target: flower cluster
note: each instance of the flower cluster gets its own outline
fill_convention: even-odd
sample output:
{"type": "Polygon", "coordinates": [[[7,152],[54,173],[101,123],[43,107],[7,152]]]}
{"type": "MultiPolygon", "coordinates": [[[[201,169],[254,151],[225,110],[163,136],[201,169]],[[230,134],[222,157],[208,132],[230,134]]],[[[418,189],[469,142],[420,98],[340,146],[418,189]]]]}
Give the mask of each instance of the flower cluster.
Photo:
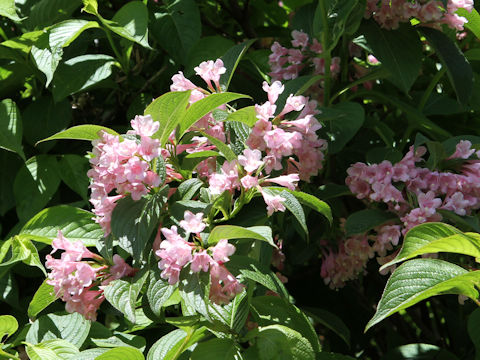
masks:
{"type": "MultiPolygon", "coordinates": [[[[179,276],[182,269],[190,264],[190,270],[193,272],[210,272],[210,299],[217,304],[226,304],[239,293],[243,290],[243,286],[238,281],[226,268],[223,264],[229,261],[229,257],[235,252],[235,247],[228,243],[227,239],[221,239],[217,244],[206,249],[194,242],[187,241],[179,234],[176,226],[172,226],[170,229],[162,227],[161,232],[165,238],[160,244],[156,254],[160,259],[159,268],[162,270],[161,277],[168,280],[169,284],[173,285],[179,281],[179,276]]],[[[200,232],[203,231],[206,225],[203,221],[203,213],[194,214],[189,211],[185,211],[184,216],[184,220],[180,221],[179,225],[187,234],[187,239],[190,234],[196,234],[196,238],[200,238],[200,232]]]]}
{"type": "Polygon", "coordinates": [[[367,18],[373,17],[383,28],[390,29],[398,29],[399,23],[408,22],[413,18],[418,19],[421,23],[436,26],[443,24],[447,24],[450,28],[462,31],[467,20],[466,18],[455,14],[459,8],[463,8],[470,12],[473,10],[473,0],[448,0],[445,7],[443,1],[435,0],[417,0],[413,1],[405,0],[367,0],[367,6],[365,16],[367,18]]]}
{"type": "Polygon", "coordinates": [[[107,284],[112,281],[127,276],[133,276],[134,270],[120,256],[116,255],[113,256],[114,266],[100,265],[105,263],[104,259],[98,255],[89,251],[80,241],[72,242],[66,240],[60,230],[57,236],[52,243],[52,254],[58,250],[64,250],[59,259],[54,258],[50,255],[46,255],[46,267],[51,270],[48,276],[47,283],[54,287],[55,295],[63,300],[66,304],[66,310],[69,312],[77,312],[83,315],[87,319],[92,320],[96,320],[96,312],[100,305],[104,300],[102,286],[107,284]],[[87,262],[86,259],[92,259],[87,262]]]}
{"type": "MultiPolygon", "coordinates": [[[[297,78],[302,70],[306,68],[312,68],[314,74],[322,75],[325,74],[325,60],[321,55],[323,51],[322,45],[315,39],[310,42],[307,34],[301,31],[295,30],[292,33],[292,48],[288,48],[281,46],[278,42],[274,42],[271,48],[272,53],[269,57],[269,62],[272,71],[269,74],[273,80],[288,80],[297,78]]],[[[330,72],[331,76],[336,76],[340,70],[340,57],[334,57],[331,59],[330,72]]]]}

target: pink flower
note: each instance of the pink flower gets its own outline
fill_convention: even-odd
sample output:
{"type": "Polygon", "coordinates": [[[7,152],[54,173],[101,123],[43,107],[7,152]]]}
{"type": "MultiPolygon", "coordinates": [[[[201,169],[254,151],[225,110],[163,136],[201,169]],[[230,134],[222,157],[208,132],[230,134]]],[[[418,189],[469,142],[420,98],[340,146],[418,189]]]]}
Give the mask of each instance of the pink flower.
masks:
{"type": "Polygon", "coordinates": [[[265,182],[272,182],[280,185],[286,187],[291,190],[295,190],[295,189],[300,178],[298,174],[291,174],[287,175],[283,175],[275,178],[270,178],[265,180],[265,182]]]}
{"type": "Polygon", "coordinates": [[[203,221],[203,213],[201,213],[193,214],[191,211],[187,210],[184,214],[184,220],[180,221],[180,226],[186,231],[190,233],[199,233],[205,229],[206,225],[203,221]]]}
{"type": "Polygon", "coordinates": [[[219,263],[224,263],[229,261],[228,255],[229,256],[230,256],[234,254],[235,250],[235,246],[229,244],[227,240],[226,239],[222,239],[211,249],[212,251],[212,255],[214,260],[219,263]]]}
{"type": "Polygon", "coordinates": [[[258,179],[259,178],[248,175],[242,177],[240,181],[242,185],[245,189],[249,189],[257,186],[258,184],[258,179]]]}
{"type": "Polygon", "coordinates": [[[220,89],[219,80],[221,75],[225,73],[227,69],[222,65],[224,65],[222,59],[218,59],[214,62],[211,60],[202,62],[199,66],[194,68],[196,74],[200,76],[207,84],[212,89],[211,81],[213,81],[218,89],[220,89]]]}
{"type": "Polygon", "coordinates": [[[268,95],[268,100],[270,104],[274,104],[277,100],[279,95],[284,92],[284,85],[279,81],[274,81],[269,87],[268,82],[264,81],[262,87],[262,88],[268,95]]]}
{"type": "Polygon", "coordinates": [[[261,191],[261,193],[265,202],[267,206],[267,212],[268,216],[272,216],[273,212],[280,211],[284,212],[286,209],[283,203],[286,199],[278,195],[271,195],[266,191],[261,191]]]}
{"type": "Polygon", "coordinates": [[[210,269],[211,284],[210,289],[210,295],[209,293],[210,300],[219,305],[229,303],[235,296],[243,291],[244,286],[238,282],[238,281],[225,267],[225,266],[214,263],[210,269]]]}
{"type": "Polygon", "coordinates": [[[57,231],[57,237],[53,240],[51,245],[53,249],[50,254],[52,254],[58,250],[65,250],[65,256],[72,261],[79,261],[83,258],[95,258],[99,256],[91,252],[85,247],[81,241],[76,241],[72,242],[66,239],[65,238],[60,230],[57,231]]]}
{"type": "Polygon", "coordinates": [[[131,126],[134,130],[136,134],[143,136],[151,136],[157,132],[159,128],[159,122],[157,121],[153,121],[152,117],[149,115],[142,116],[138,115],[132,120],[131,121],[131,126]]]}
{"type": "Polygon", "coordinates": [[[246,171],[250,174],[256,170],[261,166],[263,165],[263,161],[261,160],[262,156],[261,151],[254,149],[256,150],[252,150],[248,148],[243,151],[244,155],[240,155],[238,156],[238,160],[239,164],[243,166],[246,171]]]}
{"type": "Polygon", "coordinates": [[[426,214],[433,215],[436,211],[437,208],[442,204],[442,200],[438,198],[435,198],[435,194],[433,191],[429,191],[425,194],[420,192],[417,196],[417,198],[419,205],[419,206],[426,214]]]}
{"type": "Polygon", "coordinates": [[[309,38],[307,34],[301,31],[293,30],[291,34],[291,35],[294,40],[291,41],[293,47],[301,47],[303,51],[303,49],[305,49],[308,44],[308,42],[309,38]]]}
{"type": "Polygon", "coordinates": [[[126,276],[132,276],[134,273],[134,269],[128,265],[122,257],[117,254],[115,254],[114,256],[113,254],[113,259],[114,265],[110,267],[110,273],[113,279],[113,280],[122,278],[126,276]]]}
{"type": "Polygon", "coordinates": [[[73,297],[66,302],[66,310],[71,313],[76,312],[81,314],[88,320],[95,321],[97,315],[96,313],[101,304],[105,299],[102,290],[88,290],[83,292],[77,296],[73,297]]]}
{"type": "Polygon", "coordinates": [[[196,253],[193,255],[193,259],[191,263],[191,270],[194,272],[201,272],[199,271],[207,272],[209,268],[210,264],[214,263],[211,257],[207,254],[206,250],[204,250],[196,253]]]}
{"type": "Polygon", "coordinates": [[[282,116],[292,111],[301,111],[307,102],[306,98],[303,96],[294,96],[290,94],[286,101],[285,107],[279,115],[280,116],[282,116]]]}
{"type": "Polygon", "coordinates": [[[468,159],[475,151],[475,149],[471,149],[472,144],[470,141],[466,140],[461,140],[456,146],[456,151],[447,159],[457,159],[455,158],[468,159]]]}

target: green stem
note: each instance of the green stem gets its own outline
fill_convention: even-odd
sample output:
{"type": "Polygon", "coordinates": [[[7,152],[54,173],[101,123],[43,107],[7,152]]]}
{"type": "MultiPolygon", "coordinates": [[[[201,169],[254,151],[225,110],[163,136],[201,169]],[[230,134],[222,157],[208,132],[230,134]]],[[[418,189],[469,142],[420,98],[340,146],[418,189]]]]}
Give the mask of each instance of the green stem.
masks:
{"type": "Polygon", "coordinates": [[[330,97],[331,77],[330,70],[331,60],[330,45],[328,42],[329,37],[328,18],[326,4],[326,0],[319,0],[319,5],[321,13],[323,29],[322,34],[322,42],[324,62],[324,97],[323,102],[325,107],[330,101],[330,97]]]}
{"type": "Polygon", "coordinates": [[[446,71],[446,67],[444,67],[438,71],[432,79],[432,80],[427,88],[424,93],[422,97],[418,106],[418,110],[422,111],[426,103],[430,97],[432,92],[436,86],[439,81],[445,73],[446,71]]]}

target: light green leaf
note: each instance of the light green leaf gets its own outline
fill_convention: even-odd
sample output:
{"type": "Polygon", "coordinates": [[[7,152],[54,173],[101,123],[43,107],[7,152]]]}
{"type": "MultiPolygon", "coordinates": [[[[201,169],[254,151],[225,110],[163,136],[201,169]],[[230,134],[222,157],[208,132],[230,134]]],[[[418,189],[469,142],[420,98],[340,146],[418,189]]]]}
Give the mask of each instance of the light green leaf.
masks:
{"type": "Polygon", "coordinates": [[[124,280],[120,279],[112,281],[109,285],[104,288],[104,295],[107,301],[108,301],[117,309],[123,313],[130,322],[135,323],[136,319],[135,311],[137,298],[147,278],[148,272],[144,270],[135,275],[135,277],[128,280],[124,280]]]}
{"type": "Polygon", "coordinates": [[[186,331],[179,329],[172,331],[161,338],[156,342],[153,345],[150,349],[147,355],[147,360],[155,360],[159,359],[166,360],[176,360],[187,349],[200,340],[208,335],[205,326],[196,330],[190,328],[186,331]]]}
{"type": "Polygon", "coordinates": [[[13,21],[18,22],[22,20],[17,14],[16,12],[15,5],[15,1],[13,0],[1,0],[0,3],[0,15],[8,18],[12,20],[13,21]]]}
{"type": "Polygon", "coordinates": [[[163,304],[168,300],[175,290],[176,286],[170,284],[165,280],[161,278],[160,273],[158,266],[152,265],[155,267],[150,271],[148,285],[146,290],[146,294],[150,307],[152,311],[155,315],[160,316],[163,304]]]}
{"type": "Polygon", "coordinates": [[[408,93],[419,74],[422,62],[422,44],[416,30],[409,24],[400,24],[399,28],[395,30],[388,30],[382,29],[378,23],[372,19],[361,26],[360,30],[364,35],[375,56],[390,73],[389,80],[403,92],[408,93]]]}
{"type": "Polygon", "coordinates": [[[141,351],[137,349],[131,347],[127,347],[121,346],[123,347],[118,347],[108,350],[99,356],[94,360],[120,360],[118,359],[127,360],[143,360],[145,359],[141,351]]]}
{"type": "Polygon", "coordinates": [[[372,229],[377,226],[381,225],[390,220],[395,219],[394,215],[385,211],[374,209],[364,209],[366,210],[361,210],[354,213],[349,216],[346,221],[345,228],[347,236],[364,233],[372,229]]]}
{"type": "Polygon", "coordinates": [[[259,359],[264,360],[315,360],[315,354],[308,340],[298,332],[283,325],[271,325],[269,326],[259,328],[259,332],[256,339],[256,346],[258,353],[259,359]]]}
{"type": "Polygon", "coordinates": [[[1,250],[7,252],[10,256],[6,259],[3,257],[7,254],[2,254],[2,261],[0,264],[0,276],[4,276],[4,273],[8,270],[10,266],[16,263],[21,261],[26,264],[30,266],[36,266],[42,271],[45,276],[47,275],[42,263],[40,260],[36,247],[27,239],[25,239],[20,236],[15,236],[3,244],[1,250]]]}
{"type": "Polygon", "coordinates": [[[469,63],[456,43],[440,31],[432,28],[424,27],[419,27],[419,31],[424,35],[429,43],[434,48],[444,67],[446,67],[448,76],[457,96],[458,101],[464,106],[467,104],[472,92],[473,86],[473,72],[469,63]]]}
{"type": "Polygon", "coordinates": [[[61,47],[67,47],[84,31],[91,28],[100,28],[98,22],[94,21],[90,21],[78,19],[70,19],[61,22],[52,26],[48,28],[49,40],[49,46],[51,49],[61,47]]]}
{"type": "Polygon", "coordinates": [[[106,127],[101,126],[97,125],[78,125],[55,134],[38,142],[39,143],[46,141],[62,139],[66,139],[83,140],[92,141],[101,138],[98,132],[102,131],[114,135],[120,135],[113,130],[106,127]]]}
{"type": "Polygon", "coordinates": [[[57,68],[62,58],[63,54],[63,50],[61,46],[54,47],[49,45],[48,33],[45,33],[39,40],[32,45],[31,50],[31,54],[33,58],[34,63],[39,70],[45,74],[46,78],[46,86],[48,86],[53,79],[53,75],[57,68]]]}
{"type": "Polygon", "coordinates": [[[44,281],[35,293],[28,307],[27,313],[30,319],[34,319],[40,312],[57,299],[57,297],[55,294],[53,286],[48,284],[44,281]]]}
{"type": "Polygon", "coordinates": [[[27,344],[26,351],[28,355],[31,360],[58,360],[69,359],[79,353],[79,351],[77,347],[67,341],[60,339],[51,339],[35,345],[27,344]]]}
{"type": "Polygon", "coordinates": [[[476,258],[480,258],[480,235],[472,233],[463,233],[452,226],[447,224],[430,222],[418,225],[408,231],[404,238],[402,249],[393,260],[383,265],[381,269],[385,268],[389,266],[415,257],[423,254],[443,252],[447,252],[468,255],[476,258]]]}
{"type": "Polygon", "coordinates": [[[15,103],[10,99],[4,99],[0,104],[0,148],[1,148],[18,153],[25,161],[25,157],[22,146],[22,138],[23,128],[20,113],[15,103]]]}
{"type": "Polygon", "coordinates": [[[239,44],[234,46],[227,51],[221,58],[223,62],[226,69],[225,73],[221,75],[219,82],[221,86],[223,91],[227,91],[228,88],[234,73],[240,61],[243,56],[247,51],[252,44],[257,40],[255,39],[251,39],[239,44]]]}
{"type": "Polygon", "coordinates": [[[250,98],[250,96],[241,94],[225,92],[223,93],[215,93],[208,96],[192,104],[184,114],[178,123],[179,127],[178,138],[181,138],[188,130],[188,129],[204,116],[206,115],[220,106],[232,101],[243,98],[250,98]]]}
{"type": "Polygon", "coordinates": [[[35,345],[43,342],[47,340],[62,339],[67,341],[79,348],[82,346],[88,335],[90,329],[91,323],[78,313],[74,313],[66,315],[57,315],[52,313],[52,314],[43,315],[32,323],[26,336],[26,342],[35,345]]]}
{"type": "Polygon", "coordinates": [[[461,294],[473,298],[478,298],[478,291],[474,288],[480,284],[480,271],[467,272],[466,270],[454,264],[442,260],[434,259],[414,259],[406,262],[396,269],[387,282],[384,292],[378,304],[376,313],[366,326],[365,331],[389,316],[399,311],[407,308],[421,301],[433,296],[445,294],[461,294]]]}
{"type": "Polygon", "coordinates": [[[285,326],[298,332],[309,341],[311,346],[315,352],[319,352],[321,349],[320,343],[317,335],[310,321],[300,309],[281,298],[272,296],[261,296],[252,298],[253,315],[257,320],[260,327],[277,324],[285,326]]]}
{"type": "Polygon", "coordinates": [[[155,99],[144,111],[144,115],[151,115],[154,121],[158,121],[160,123],[159,130],[151,137],[159,139],[162,147],[167,143],[168,138],[173,130],[176,128],[186,111],[190,95],[190,91],[186,91],[182,92],[169,92],[155,99]]]}
{"type": "Polygon", "coordinates": [[[266,226],[243,227],[239,226],[231,225],[219,225],[214,228],[211,232],[208,238],[208,242],[209,246],[212,246],[222,239],[254,239],[267,242],[274,247],[276,246],[273,240],[272,231],[270,227],[266,226]]]}
{"type": "Polygon", "coordinates": [[[237,156],[233,150],[226,144],[220,140],[210,135],[203,132],[201,132],[202,136],[207,137],[210,142],[217,147],[217,148],[227,161],[232,161],[237,159],[237,156]]]}
{"type": "Polygon", "coordinates": [[[66,61],[59,66],[55,73],[52,84],[52,90],[54,98],[57,102],[70,95],[75,93],[80,92],[97,84],[103,80],[108,78],[112,73],[112,67],[116,60],[111,56],[99,54],[90,54],[88,55],[83,55],[72,58],[66,61]]]}
{"type": "Polygon", "coordinates": [[[96,358],[109,350],[108,348],[95,348],[91,349],[85,350],[70,358],[69,360],[95,360],[96,358]]]}
{"type": "Polygon", "coordinates": [[[92,220],[94,215],[91,212],[66,205],[60,205],[45,209],[40,212],[27,222],[21,230],[19,236],[43,243],[50,244],[57,236],[59,230],[61,230],[64,237],[71,242],[80,241],[86,246],[95,246],[103,236],[103,231],[97,223],[92,220]]]}
{"type": "Polygon", "coordinates": [[[14,316],[8,315],[1,315],[0,318],[0,341],[4,340],[6,334],[8,338],[9,337],[15,333],[18,329],[18,323],[14,316]]]}
{"type": "Polygon", "coordinates": [[[237,121],[245,124],[249,126],[249,127],[253,127],[257,121],[255,107],[253,106],[249,106],[228,114],[227,121],[237,121]]]}
{"type": "Polygon", "coordinates": [[[239,350],[236,344],[232,339],[223,338],[215,338],[217,339],[212,339],[205,342],[202,342],[196,346],[191,356],[191,360],[209,360],[213,359],[224,360],[233,360],[238,358],[239,350]]]}
{"type": "MultiPolygon", "coordinates": [[[[146,340],[142,336],[131,334],[124,333],[116,331],[108,337],[95,337],[95,334],[89,336],[89,340],[98,347],[102,347],[109,348],[123,346],[132,347],[137,349],[143,352],[146,347],[146,340]]],[[[93,324],[98,324],[97,322],[93,324]]],[[[104,328],[105,330],[109,329],[104,328]]]]}

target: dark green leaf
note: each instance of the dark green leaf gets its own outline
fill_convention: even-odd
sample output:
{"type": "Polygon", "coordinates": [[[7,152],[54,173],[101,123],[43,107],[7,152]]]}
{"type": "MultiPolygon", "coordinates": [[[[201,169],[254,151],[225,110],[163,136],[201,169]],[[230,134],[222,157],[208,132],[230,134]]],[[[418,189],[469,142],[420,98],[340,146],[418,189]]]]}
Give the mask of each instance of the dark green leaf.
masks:
{"type": "Polygon", "coordinates": [[[168,300],[173,293],[176,288],[176,286],[171,285],[165,280],[161,278],[159,269],[157,265],[152,265],[153,269],[150,272],[146,294],[150,307],[152,311],[155,315],[160,316],[163,304],[168,300]]]}
{"type": "Polygon", "coordinates": [[[35,293],[28,307],[28,311],[27,312],[30,319],[34,319],[40,312],[57,299],[57,297],[55,294],[53,286],[48,284],[44,281],[35,293]]]}
{"type": "Polygon", "coordinates": [[[15,103],[10,99],[4,99],[0,104],[0,148],[1,148],[18,153],[25,161],[25,157],[22,146],[22,135],[23,131],[22,120],[20,116],[20,113],[15,103]]]}
{"type": "Polygon", "coordinates": [[[374,209],[364,209],[366,210],[361,210],[354,213],[349,216],[346,221],[345,228],[347,236],[364,233],[372,229],[377,226],[381,225],[390,220],[395,219],[394,215],[388,212],[380,210],[374,209]]]}
{"type": "Polygon", "coordinates": [[[229,49],[221,58],[223,62],[226,69],[226,72],[221,76],[219,81],[223,91],[227,91],[231,80],[236,69],[241,59],[246,52],[249,48],[257,39],[250,39],[229,49]]]}
{"type": "Polygon", "coordinates": [[[310,307],[302,307],[306,314],[313,319],[334,332],[350,347],[350,330],[340,318],[333,314],[323,309],[316,308],[310,307]]]}
{"type": "Polygon", "coordinates": [[[233,340],[224,338],[225,339],[217,338],[200,343],[195,349],[192,354],[191,357],[192,360],[209,360],[213,359],[224,360],[230,360],[237,359],[236,355],[240,352],[233,340]]]}

